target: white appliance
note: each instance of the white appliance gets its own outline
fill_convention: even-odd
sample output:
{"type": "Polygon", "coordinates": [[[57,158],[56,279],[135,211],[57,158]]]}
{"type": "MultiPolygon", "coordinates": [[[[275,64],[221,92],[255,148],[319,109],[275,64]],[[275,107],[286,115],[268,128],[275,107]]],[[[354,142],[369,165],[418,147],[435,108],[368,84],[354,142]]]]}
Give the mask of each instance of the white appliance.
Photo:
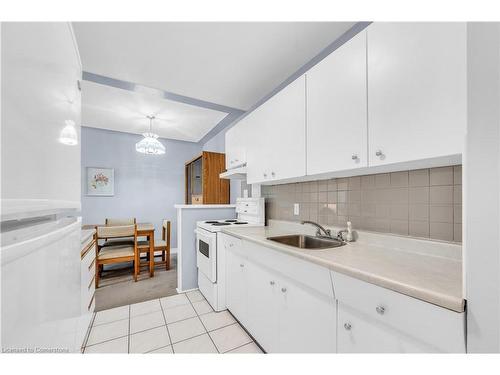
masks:
{"type": "Polygon", "coordinates": [[[265,209],[264,198],[237,198],[236,207],[237,219],[227,219],[203,221],[197,222],[196,235],[196,243],[199,291],[203,294],[214,310],[219,311],[226,309],[225,296],[225,252],[223,248],[220,244],[220,232],[222,228],[236,227],[265,226],[265,209]]]}
{"type": "Polygon", "coordinates": [[[1,35],[2,39],[1,152],[1,279],[1,346],[3,352],[75,352],[80,349],[88,320],[82,318],[81,307],[80,235],[81,221],[79,217],[81,193],[80,137],[81,96],[79,85],[82,70],[71,24],[67,23],[2,23],[1,35]]]}

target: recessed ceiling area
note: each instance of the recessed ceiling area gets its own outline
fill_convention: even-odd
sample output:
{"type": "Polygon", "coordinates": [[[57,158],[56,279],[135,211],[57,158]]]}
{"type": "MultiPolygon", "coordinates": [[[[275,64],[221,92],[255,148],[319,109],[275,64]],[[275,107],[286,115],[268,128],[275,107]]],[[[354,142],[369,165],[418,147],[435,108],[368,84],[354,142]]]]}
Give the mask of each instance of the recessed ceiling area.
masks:
{"type": "Polygon", "coordinates": [[[246,110],[270,92],[303,65],[355,24],[351,22],[241,22],[235,23],[211,22],[76,22],[73,25],[83,64],[83,69],[88,72],[164,90],[173,93],[239,109],[246,110]]]}
{"type": "Polygon", "coordinates": [[[197,142],[223,119],[227,113],[165,99],[160,96],[149,93],[141,93],[117,88],[88,81],[82,81],[82,125],[91,127],[131,133],[141,134],[149,130],[149,121],[145,116],[152,115],[157,116],[153,123],[153,132],[159,135],[159,137],[193,142],[197,142]]]}

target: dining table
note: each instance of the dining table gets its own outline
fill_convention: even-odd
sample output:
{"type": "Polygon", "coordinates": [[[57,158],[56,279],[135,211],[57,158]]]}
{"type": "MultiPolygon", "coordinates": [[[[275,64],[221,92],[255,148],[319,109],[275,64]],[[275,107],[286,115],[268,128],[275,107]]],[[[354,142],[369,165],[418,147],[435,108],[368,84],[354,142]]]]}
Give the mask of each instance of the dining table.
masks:
{"type": "MultiPolygon", "coordinates": [[[[149,271],[150,277],[154,277],[154,234],[155,228],[153,224],[145,222],[147,223],[137,223],[137,237],[146,237],[149,243],[149,252],[147,257],[149,264],[149,271]]],[[[99,226],[105,226],[105,224],[87,224],[82,226],[82,229],[93,229],[99,226]]],[[[139,274],[140,272],[140,266],[139,268],[139,274]]]]}

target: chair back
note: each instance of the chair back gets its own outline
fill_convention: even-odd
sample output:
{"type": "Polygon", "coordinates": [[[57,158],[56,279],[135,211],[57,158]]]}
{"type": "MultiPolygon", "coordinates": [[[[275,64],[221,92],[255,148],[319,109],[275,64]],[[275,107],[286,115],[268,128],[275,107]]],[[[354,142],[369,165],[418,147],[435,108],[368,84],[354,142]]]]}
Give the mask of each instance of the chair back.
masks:
{"type": "Polygon", "coordinates": [[[96,229],[98,239],[108,238],[131,237],[136,237],[136,232],[137,224],[132,225],[112,226],[97,226],[96,229]]]}
{"type": "Polygon", "coordinates": [[[106,218],[105,221],[105,225],[110,226],[120,226],[131,225],[136,224],[136,218],[106,218]]]}
{"type": "Polygon", "coordinates": [[[169,220],[163,220],[162,233],[162,238],[165,242],[166,241],[168,248],[170,245],[170,240],[171,224],[169,220]]]}

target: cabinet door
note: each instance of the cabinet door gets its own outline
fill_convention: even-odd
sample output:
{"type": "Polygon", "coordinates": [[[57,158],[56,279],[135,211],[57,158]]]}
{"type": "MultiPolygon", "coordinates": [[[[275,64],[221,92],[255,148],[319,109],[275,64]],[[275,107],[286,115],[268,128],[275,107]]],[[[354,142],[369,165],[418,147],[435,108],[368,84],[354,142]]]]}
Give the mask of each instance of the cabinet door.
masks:
{"type": "Polygon", "coordinates": [[[226,170],[227,169],[235,168],[242,165],[246,162],[246,145],[245,147],[248,120],[245,118],[227,131],[225,135],[226,170]]]}
{"type": "Polygon", "coordinates": [[[245,265],[246,261],[243,257],[237,254],[232,251],[228,251],[226,255],[226,303],[228,308],[231,312],[241,323],[245,325],[247,321],[247,286],[245,265]]]}
{"type": "Polygon", "coordinates": [[[287,281],[281,281],[279,288],[279,306],[278,310],[279,340],[278,348],[279,352],[288,353],[294,352],[299,353],[336,353],[336,305],[334,299],[318,293],[295,282],[287,281]]]}
{"type": "Polygon", "coordinates": [[[266,352],[272,353],[277,351],[278,332],[277,321],[277,310],[278,284],[275,274],[252,262],[247,262],[247,269],[248,295],[248,322],[246,327],[259,344],[264,348],[266,352]]]}
{"type": "Polygon", "coordinates": [[[368,90],[369,164],[373,166],[460,154],[463,152],[466,121],[466,25],[462,23],[374,23],[367,28],[368,90]]]}
{"type": "Polygon", "coordinates": [[[314,174],[367,167],[367,98],[366,75],[366,31],[363,31],[331,54],[307,73],[307,174],[314,174]]]}
{"type": "Polygon", "coordinates": [[[251,130],[253,134],[250,138],[252,143],[247,150],[247,183],[263,183],[303,176],[306,168],[305,141],[305,76],[301,76],[257,109],[252,118],[251,130]]]}

